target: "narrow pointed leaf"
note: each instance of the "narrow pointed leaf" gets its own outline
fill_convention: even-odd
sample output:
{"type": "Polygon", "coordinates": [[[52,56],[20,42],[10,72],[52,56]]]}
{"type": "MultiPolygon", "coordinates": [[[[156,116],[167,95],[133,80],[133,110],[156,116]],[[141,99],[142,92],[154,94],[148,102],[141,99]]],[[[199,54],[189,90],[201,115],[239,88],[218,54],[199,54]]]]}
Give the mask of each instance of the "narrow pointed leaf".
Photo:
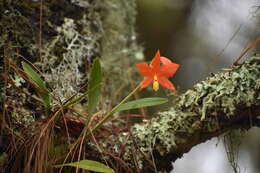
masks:
{"type": "Polygon", "coordinates": [[[23,69],[24,71],[32,81],[36,88],[38,93],[41,98],[46,109],[48,111],[50,107],[50,93],[45,84],[45,83],[38,74],[30,65],[23,61],[22,64],[23,69]]]}
{"type": "Polygon", "coordinates": [[[103,173],[114,173],[115,171],[107,166],[99,162],[90,160],[82,160],[80,161],[71,163],[67,163],[59,165],[56,165],[53,167],[58,168],[65,166],[77,167],[85,170],[93,171],[103,173]]]}
{"type": "Polygon", "coordinates": [[[47,92],[48,90],[44,82],[38,74],[30,65],[23,61],[22,64],[23,69],[25,73],[29,76],[32,81],[36,86],[39,89],[43,91],[47,92]]]}
{"type": "Polygon", "coordinates": [[[162,104],[168,102],[168,99],[164,98],[156,97],[151,97],[149,98],[144,98],[132,101],[130,101],[128,102],[123,104],[116,110],[117,112],[127,110],[140,108],[145,107],[153,106],[162,104]]]}
{"type": "Polygon", "coordinates": [[[88,90],[90,90],[96,87],[93,91],[88,94],[88,104],[87,109],[89,114],[92,114],[95,110],[99,102],[99,100],[101,92],[101,87],[100,83],[102,82],[102,74],[101,65],[99,59],[96,59],[93,64],[93,66],[91,70],[90,77],[89,85],[88,86],[88,90]]]}

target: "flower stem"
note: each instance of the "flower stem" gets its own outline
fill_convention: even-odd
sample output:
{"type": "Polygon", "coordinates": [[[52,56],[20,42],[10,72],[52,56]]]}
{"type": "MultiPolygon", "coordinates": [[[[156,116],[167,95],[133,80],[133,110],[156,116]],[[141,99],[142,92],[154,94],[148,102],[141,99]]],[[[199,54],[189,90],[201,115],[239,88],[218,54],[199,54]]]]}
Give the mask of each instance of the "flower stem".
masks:
{"type": "Polygon", "coordinates": [[[91,130],[91,131],[87,133],[86,137],[89,137],[91,133],[93,133],[101,127],[99,126],[102,126],[113,114],[114,113],[115,113],[117,109],[129,99],[140,87],[140,84],[130,93],[118,104],[109,112],[105,115],[103,119],[98,122],[91,130]]]}

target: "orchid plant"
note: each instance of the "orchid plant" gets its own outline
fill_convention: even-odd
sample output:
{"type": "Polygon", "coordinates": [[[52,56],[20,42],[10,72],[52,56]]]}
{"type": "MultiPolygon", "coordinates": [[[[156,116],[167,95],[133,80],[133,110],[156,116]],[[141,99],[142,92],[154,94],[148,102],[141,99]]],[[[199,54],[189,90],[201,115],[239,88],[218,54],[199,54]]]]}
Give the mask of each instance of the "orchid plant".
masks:
{"type": "Polygon", "coordinates": [[[61,110],[68,109],[73,105],[77,103],[82,99],[88,95],[88,104],[86,108],[89,114],[86,121],[86,125],[77,139],[71,148],[65,159],[63,164],[58,165],[54,166],[57,168],[61,168],[65,166],[70,166],[87,170],[98,172],[109,172],[113,173],[114,170],[103,164],[95,161],[89,160],[78,160],[77,162],[69,163],[65,163],[69,155],[76,146],[81,145],[83,140],[89,139],[107,120],[113,116],[115,112],[119,112],[121,111],[140,108],[142,107],[153,106],[165,103],[169,100],[165,98],[153,97],[140,99],[128,102],[126,101],[135,94],[139,89],[143,89],[149,86],[153,81],[153,90],[158,92],[159,88],[159,84],[168,89],[172,91],[176,91],[176,89],[172,83],[167,79],[174,75],[178,69],[180,65],[174,63],[169,59],[160,55],[160,51],[158,50],[155,55],[150,64],[143,62],[136,65],[141,75],[144,76],[144,80],[132,91],[118,104],[113,107],[107,114],[92,127],[88,127],[89,123],[98,104],[101,93],[102,77],[102,72],[100,60],[96,59],[93,64],[90,74],[90,80],[88,90],[81,94],[73,96],[60,106],[62,107],[58,110],[54,109],[54,105],[52,105],[51,100],[53,96],[50,91],[46,86],[45,82],[41,77],[30,65],[25,62],[22,62],[22,66],[26,76],[23,75],[23,78],[27,79],[37,90],[37,92],[41,99],[41,101],[45,108],[46,115],[50,115],[50,112],[56,110],[56,113],[53,115],[59,117],[63,115],[61,110]]]}

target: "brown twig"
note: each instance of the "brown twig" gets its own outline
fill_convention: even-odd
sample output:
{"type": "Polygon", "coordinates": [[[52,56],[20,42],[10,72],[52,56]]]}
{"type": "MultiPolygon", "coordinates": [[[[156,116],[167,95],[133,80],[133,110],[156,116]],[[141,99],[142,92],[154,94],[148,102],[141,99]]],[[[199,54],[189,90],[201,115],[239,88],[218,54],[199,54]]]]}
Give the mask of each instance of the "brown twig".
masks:
{"type": "Polygon", "coordinates": [[[239,60],[252,48],[255,47],[260,40],[260,37],[257,37],[254,41],[249,43],[241,53],[236,59],[234,63],[233,64],[233,65],[237,65],[239,60]]]}

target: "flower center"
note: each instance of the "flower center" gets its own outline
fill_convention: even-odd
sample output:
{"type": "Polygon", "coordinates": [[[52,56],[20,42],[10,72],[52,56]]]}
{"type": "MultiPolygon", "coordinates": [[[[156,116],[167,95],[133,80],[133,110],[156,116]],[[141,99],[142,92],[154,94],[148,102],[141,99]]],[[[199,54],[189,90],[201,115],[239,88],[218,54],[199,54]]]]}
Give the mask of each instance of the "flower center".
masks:
{"type": "Polygon", "coordinates": [[[157,76],[155,74],[153,84],[153,89],[154,91],[158,91],[159,89],[159,84],[157,76]]]}

